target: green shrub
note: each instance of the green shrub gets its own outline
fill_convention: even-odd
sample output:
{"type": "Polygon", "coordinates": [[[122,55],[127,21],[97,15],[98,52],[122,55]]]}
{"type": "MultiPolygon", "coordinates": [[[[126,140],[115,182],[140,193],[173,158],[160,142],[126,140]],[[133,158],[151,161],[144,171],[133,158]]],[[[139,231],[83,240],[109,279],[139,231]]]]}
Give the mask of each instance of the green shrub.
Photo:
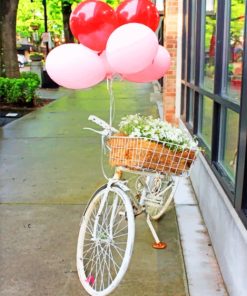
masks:
{"type": "Polygon", "coordinates": [[[20,75],[21,78],[26,78],[24,79],[30,78],[36,80],[38,85],[40,84],[40,79],[38,75],[36,73],[25,71],[24,73],[23,71],[20,75]]]}
{"type": "Polygon", "coordinates": [[[9,89],[10,85],[10,79],[2,77],[0,77],[0,101],[4,102],[6,100],[7,90],[9,89]]]}
{"type": "Polygon", "coordinates": [[[35,92],[38,87],[39,87],[40,81],[40,80],[37,74],[30,72],[23,72],[20,77],[21,78],[6,78],[0,77],[0,101],[7,103],[22,105],[32,104],[36,97],[35,92]]]}

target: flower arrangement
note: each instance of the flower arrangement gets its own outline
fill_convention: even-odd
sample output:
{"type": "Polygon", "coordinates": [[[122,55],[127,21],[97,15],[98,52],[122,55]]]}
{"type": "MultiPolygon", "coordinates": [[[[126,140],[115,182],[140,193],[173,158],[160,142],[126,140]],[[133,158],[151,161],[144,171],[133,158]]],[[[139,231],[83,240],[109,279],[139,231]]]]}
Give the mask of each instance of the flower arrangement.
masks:
{"type": "Polygon", "coordinates": [[[154,118],[151,116],[145,116],[138,114],[133,115],[128,115],[122,118],[120,124],[119,123],[120,132],[128,136],[133,137],[144,137],[144,138],[161,142],[166,142],[167,146],[172,149],[177,145],[181,145],[181,149],[191,149],[196,148],[198,144],[196,140],[191,138],[186,132],[180,129],[173,126],[169,123],[162,120],[158,118],[154,118]]]}
{"type": "Polygon", "coordinates": [[[42,60],[44,56],[43,53],[37,52],[32,52],[29,56],[29,58],[33,61],[41,61],[42,60]]]}
{"type": "Polygon", "coordinates": [[[190,168],[196,157],[197,147],[197,142],[191,138],[186,132],[174,127],[170,124],[159,119],[155,119],[151,116],[141,116],[140,114],[124,116],[119,124],[120,132],[110,137],[108,141],[108,146],[110,150],[109,160],[111,165],[125,167],[132,170],[140,170],[164,173],[179,175],[189,171],[190,168]]]}
{"type": "Polygon", "coordinates": [[[34,31],[39,29],[40,27],[40,23],[36,21],[32,21],[30,24],[31,29],[34,30],[34,31]]]}

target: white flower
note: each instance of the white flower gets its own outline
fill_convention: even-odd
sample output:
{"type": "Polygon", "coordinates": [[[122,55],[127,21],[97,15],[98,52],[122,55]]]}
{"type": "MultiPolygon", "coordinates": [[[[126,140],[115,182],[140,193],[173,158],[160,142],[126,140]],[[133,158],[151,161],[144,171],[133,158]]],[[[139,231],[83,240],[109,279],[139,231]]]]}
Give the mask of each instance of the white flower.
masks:
{"type": "Polygon", "coordinates": [[[153,140],[163,142],[167,142],[170,146],[176,148],[171,145],[181,145],[181,148],[188,148],[189,149],[197,147],[198,144],[197,141],[192,140],[190,136],[187,132],[172,126],[170,123],[163,121],[159,119],[155,119],[151,116],[141,116],[139,113],[134,115],[130,115],[123,117],[119,125],[120,131],[130,136],[135,137],[142,137],[153,140]]]}

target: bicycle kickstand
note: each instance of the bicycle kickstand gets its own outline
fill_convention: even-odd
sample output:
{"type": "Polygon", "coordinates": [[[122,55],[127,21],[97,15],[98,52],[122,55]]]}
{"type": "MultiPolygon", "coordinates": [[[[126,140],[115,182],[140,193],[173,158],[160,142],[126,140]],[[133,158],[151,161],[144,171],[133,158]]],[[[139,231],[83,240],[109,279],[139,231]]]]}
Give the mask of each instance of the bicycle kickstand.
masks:
{"type": "Polygon", "coordinates": [[[155,242],[155,243],[152,244],[152,247],[156,249],[164,249],[168,246],[167,245],[165,242],[161,242],[158,237],[158,236],[150,219],[149,213],[148,215],[147,213],[147,218],[146,220],[152,234],[154,238],[155,242]]]}

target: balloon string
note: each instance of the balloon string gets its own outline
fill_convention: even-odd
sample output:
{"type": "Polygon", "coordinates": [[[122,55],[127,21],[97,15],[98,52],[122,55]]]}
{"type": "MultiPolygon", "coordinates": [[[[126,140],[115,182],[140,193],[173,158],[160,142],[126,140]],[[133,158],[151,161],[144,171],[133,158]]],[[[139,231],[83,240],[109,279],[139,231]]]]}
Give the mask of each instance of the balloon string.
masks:
{"type": "MultiPolygon", "coordinates": [[[[107,89],[109,94],[110,100],[109,120],[109,124],[111,128],[112,127],[112,123],[114,119],[115,113],[115,100],[113,92],[113,79],[111,78],[107,78],[107,89]]],[[[104,137],[102,137],[101,148],[101,168],[103,175],[107,181],[109,179],[104,168],[104,156],[106,153],[106,142],[105,144],[106,138],[104,137]]]]}
{"type": "Polygon", "coordinates": [[[109,117],[109,123],[110,127],[112,127],[113,119],[114,121],[115,109],[115,100],[113,90],[113,79],[111,78],[107,78],[107,89],[109,94],[110,100],[109,117]]]}

